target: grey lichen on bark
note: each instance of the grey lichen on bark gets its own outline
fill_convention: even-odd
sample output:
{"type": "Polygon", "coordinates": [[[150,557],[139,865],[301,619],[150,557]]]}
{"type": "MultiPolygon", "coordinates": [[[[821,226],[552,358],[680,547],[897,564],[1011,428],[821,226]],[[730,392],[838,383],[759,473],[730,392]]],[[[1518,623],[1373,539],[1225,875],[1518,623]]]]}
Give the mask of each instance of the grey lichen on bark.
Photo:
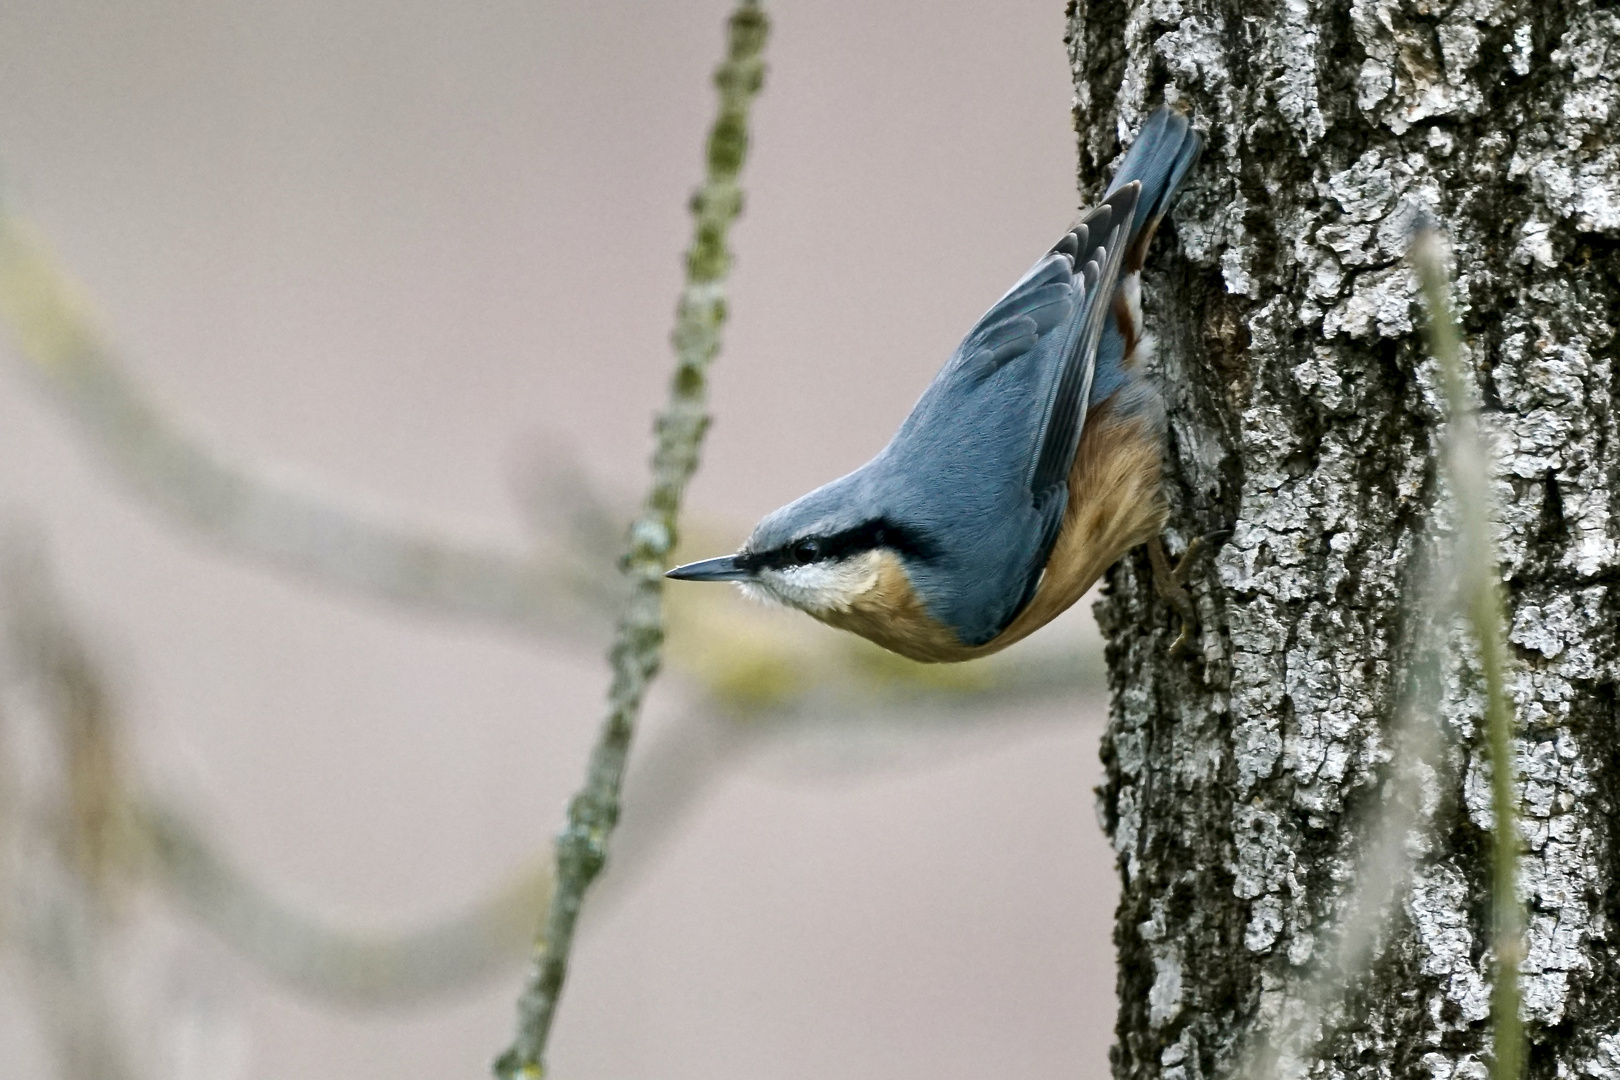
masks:
{"type": "MultiPolygon", "coordinates": [[[[1164,99],[1184,105],[1206,135],[1206,153],[1149,262],[1146,306],[1169,399],[1171,540],[1222,533],[1192,576],[1201,629],[1191,660],[1167,656],[1176,621],[1151,587],[1145,555],[1122,561],[1098,610],[1109,640],[1113,710],[1101,807],[1122,871],[1117,1077],[1228,1075],[1250,1039],[1276,1024],[1298,982],[1322,956],[1355,874],[1358,825],[1378,802],[1391,766],[1390,725],[1412,681],[1423,552],[1450,527],[1438,457],[1445,396],[1420,338],[1416,282],[1403,259],[1415,223],[1433,219],[1450,237],[1467,364],[1488,442],[1501,572],[1510,608],[1528,942],[1521,980],[1531,1076],[1620,1078],[1620,828],[1620,434],[1614,410],[1620,274],[1620,12],[1588,0],[1505,2],[1135,0],[1070,8],[1081,184],[1092,194],[1147,112],[1164,99]]],[[[1478,666],[1455,630],[1438,692],[1453,776],[1435,795],[1435,829],[1373,967],[1350,985],[1307,1075],[1482,1078],[1490,1058],[1490,779],[1478,666]]]]}

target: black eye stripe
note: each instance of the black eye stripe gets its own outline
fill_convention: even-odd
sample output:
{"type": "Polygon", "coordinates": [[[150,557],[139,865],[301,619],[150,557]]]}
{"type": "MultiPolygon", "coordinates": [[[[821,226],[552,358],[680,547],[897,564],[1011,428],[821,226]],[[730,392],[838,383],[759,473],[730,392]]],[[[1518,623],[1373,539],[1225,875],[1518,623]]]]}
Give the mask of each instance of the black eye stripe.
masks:
{"type": "Polygon", "coordinates": [[[917,560],[926,560],[933,557],[936,548],[925,535],[916,530],[880,518],[838,533],[800,537],[781,547],[767,551],[746,554],[741,558],[749,568],[766,568],[779,569],[831,561],[880,548],[887,548],[917,560]]]}

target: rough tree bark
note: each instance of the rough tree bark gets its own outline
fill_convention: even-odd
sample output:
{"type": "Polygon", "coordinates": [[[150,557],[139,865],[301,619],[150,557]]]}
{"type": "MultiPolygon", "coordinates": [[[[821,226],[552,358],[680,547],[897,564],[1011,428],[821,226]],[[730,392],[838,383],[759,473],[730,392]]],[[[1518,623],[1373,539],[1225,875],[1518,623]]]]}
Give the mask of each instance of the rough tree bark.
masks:
{"type": "MultiPolygon", "coordinates": [[[[1491,463],[1510,611],[1530,938],[1522,977],[1532,1076],[1620,1078],[1620,440],[1615,330],[1620,309],[1620,10],[1599,0],[1451,0],[1086,0],[1070,8],[1082,186],[1095,195],[1127,137],[1161,98],[1186,103],[1207,135],[1205,155],[1152,260],[1146,302],[1170,393],[1172,538],[1231,530],[1194,564],[1192,587],[1202,629],[1190,658],[1168,656],[1176,618],[1156,595],[1141,552],[1116,567],[1099,613],[1108,637],[1113,703],[1101,804],[1124,881],[1117,926],[1120,1009],[1114,1075],[1178,1080],[1233,1075],[1247,1037],[1273,1021],[1287,987],[1320,955],[1346,892],[1361,812],[1376,799],[1411,653],[1408,605],[1442,489],[1435,452],[1443,411],[1434,368],[1421,347],[1416,287],[1402,259],[1413,222],[1432,214],[1454,242],[1460,316],[1494,457],[1491,463]]],[[[1418,862],[1374,970],[1356,984],[1309,1075],[1479,1078],[1489,1059],[1489,792],[1477,689],[1465,661],[1449,671],[1441,709],[1456,768],[1437,809],[1436,844],[1418,862]]]]}

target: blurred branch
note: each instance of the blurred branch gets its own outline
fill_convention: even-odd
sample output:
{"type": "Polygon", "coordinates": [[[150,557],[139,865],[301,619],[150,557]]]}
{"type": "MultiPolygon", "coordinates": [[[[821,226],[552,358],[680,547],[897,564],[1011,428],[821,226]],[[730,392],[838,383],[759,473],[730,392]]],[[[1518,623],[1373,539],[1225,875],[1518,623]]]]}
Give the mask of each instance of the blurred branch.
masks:
{"type": "Polygon", "coordinates": [[[14,542],[3,552],[5,628],[13,673],[33,691],[59,756],[60,783],[52,814],[47,816],[51,837],[66,865],[103,907],[115,905],[133,877],[132,834],[126,799],[126,780],[121,769],[120,738],[104,684],[87,648],[62,615],[42,552],[30,544],[14,542]]]}
{"type": "Polygon", "coordinates": [[[672,719],[651,734],[627,777],[622,818],[614,836],[614,859],[592,895],[594,912],[617,901],[654,865],[659,851],[680,831],[719,779],[766,756],[790,764],[793,772],[844,777],[893,771],[1003,743],[985,737],[1029,730],[1034,724],[1072,724],[1074,698],[1094,688],[1084,681],[1060,678],[1067,668],[1048,654],[1033,672],[1040,681],[1023,694],[1015,682],[998,680],[982,691],[918,689],[908,701],[897,701],[899,686],[890,694],[860,693],[852,694],[811,692],[781,708],[731,708],[710,699],[672,719]],[[1008,709],[1064,701],[1070,708],[1008,717],[1008,709]],[[986,717],[1000,714],[994,725],[986,717]]]}
{"type": "Polygon", "coordinates": [[[171,808],[149,804],[140,811],[158,876],[170,895],[195,918],[272,978],[311,996],[368,1008],[410,1005],[466,987],[520,956],[550,893],[550,867],[540,863],[461,914],[431,927],[391,933],[336,929],[278,903],[248,879],[209,843],[202,831],[171,808]]]}
{"type": "Polygon", "coordinates": [[[37,702],[55,775],[36,792],[7,797],[17,834],[7,846],[13,857],[4,881],[11,888],[8,944],[20,957],[19,968],[61,1075],[68,1080],[128,1080],[138,1074],[110,993],[105,966],[114,950],[114,924],[130,864],[116,741],[103,690],[84,649],[57,617],[39,557],[10,551],[5,571],[8,643],[16,676],[25,682],[37,702]]]}
{"type": "Polygon", "coordinates": [[[720,93],[720,111],[707,140],[707,179],[691,199],[696,231],[686,259],[686,285],[678,304],[673,342],[679,359],[665,410],[658,418],[652,485],[640,516],[632,526],[624,566],[632,589],[611,654],[610,712],[591,756],[586,784],[570,803],[567,826],[557,840],[556,884],[542,930],[533,974],[518,1003],[517,1038],[495,1067],[501,1077],[540,1077],[549,1032],[564,981],[583,895],[605,864],[607,842],[618,817],[620,792],[629,746],[644,695],[659,666],[662,640],[662,574],[674,542],[681,495],[698,462],[698,450],[707,424],[705,371],[720,347],[719,331],[726,314],[724,280],[731,265],[726,236],[743,203],[737,181],[747,150],[749,109],[763,82],[767,18],[756,0],[742,0],[729,19],[727,57],[714,74],[720,93]]]}
{"type": "Polygon", "coordinates": [[[1492,535],[1492,509],[1486,467],[1490,459],[1480,435],[1461,360],[1461,344],[1452,307],[1443,241],[1432,227],[1418,232],[1409,255],[1418,273],[1429,315],[1427,326],[1430,349],[1441,370],[1449,406],[1445,460],[1458,514],[1458,576],[1465,612],[1477,644],[1484,682],[1493,810],[1492,901],[1494,967],[1492,1004],[1493,1080],[1520,1080],[1525,1050],[1520,1010],[1519,966],[1524,953],[1524,911],[1516,889],[1521,842],[1517,819],[1517,794],[1513,756],[1513,707],[1505,686],[1507,657],[1499,566],[1492,535]]]}
{"type": "Polygon", "coordinates": [[[190,433],[151,402],[101,339],[77,290],[57,265],[32,226],[0,203],[0,319],[10,327],[19,355],[47,385],[116,475],[151,503],[228,550],[254,556],[351,589],[435,611],[502,622],[533,632],[556,632],[576,623],[585,609],[578,595],[592,584],[578,576],[557,572],[534,553],[449,534],[443,529],[390,516],[359,501],[329,493],[280,466],[240,459],[190,433]]]}
{"type": "Polygon", "coordinates": [[[17,875],[17,915],[11,947],[21,956],[20,967],[42,1031],[56,1059],[58,1074],[66,1080],[127,1080],[138,1075],[118,1017],[110,999],[104,965],[113,949],[106,916],[83,883],[55,860],[32,857],[17,875]]]}
{"type": "MultiPolygon", "coordinates": [[[[264,973],[305,993],[360,1006],[402,1006],[459,989],[520,957],[550,891],[550,867],[540,862],[460,915],[424,928],[392,933],[339,930],[280,903],[241,873],[194,822],[159,801],[130,796],[134,784],[118,748],[116,715],[100,673],[60,609],[42,558],[32,551],[7,560],[5,601],[10,655],[16,670],[35,688],[62,750],[54,808],[31,831],[48,840],[54,859],[33,856],[5,867],[13,878],[31,883],[37,901],[20,903],[13,933],[37,954],[38,992],[51,1023],[71,1021],[76,1009],[101,1013],[100,989],[85,977],[106,946],[91,949],[82,942],[106,933],[94,916],[108,915],[141,874],[161,884],[184,909],[264,973]]],[[[97,1026],[84,1019],[62,1036],[73,1046],[90,1045],[82,1030],[97,1026]]],[[[0,806],[12,806],[6,775],[0,773],[0,806]]]]}

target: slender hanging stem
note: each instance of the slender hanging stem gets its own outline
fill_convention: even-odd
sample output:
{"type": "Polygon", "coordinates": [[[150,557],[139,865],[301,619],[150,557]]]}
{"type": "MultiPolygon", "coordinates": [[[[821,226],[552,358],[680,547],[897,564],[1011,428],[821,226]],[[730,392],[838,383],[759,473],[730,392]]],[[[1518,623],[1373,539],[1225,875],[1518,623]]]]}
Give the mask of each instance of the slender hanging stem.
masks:
{"type": "Polygon", "coordinates": [[[1465,613],[1476,638],[1485,687],[1487,741],[1492,773],[1493,840],[1492,857],[1493,987],[1492,1010],[1493,1050],[1492,1080],[1521,1080],[1525,1051],[1520,1009],[1519,967],[1524,954],[1524,911],[1516,890],[1520,843],[1513,755],[1513,708],[1505,686],[1507,659],[1503,617],[1504,607],[1492,534],[1486,456],[1462,366],[1459,334],[1451,304],[1442,243],[1433,229],[1424,229],[1416,236],[1409,255],[1419,275],[1429,315],[1428,330],[1430,350],[1441,368],[1450,410],[1446,456],[1448,474],[1458,509],[1459,580],[1465,613]]]}

